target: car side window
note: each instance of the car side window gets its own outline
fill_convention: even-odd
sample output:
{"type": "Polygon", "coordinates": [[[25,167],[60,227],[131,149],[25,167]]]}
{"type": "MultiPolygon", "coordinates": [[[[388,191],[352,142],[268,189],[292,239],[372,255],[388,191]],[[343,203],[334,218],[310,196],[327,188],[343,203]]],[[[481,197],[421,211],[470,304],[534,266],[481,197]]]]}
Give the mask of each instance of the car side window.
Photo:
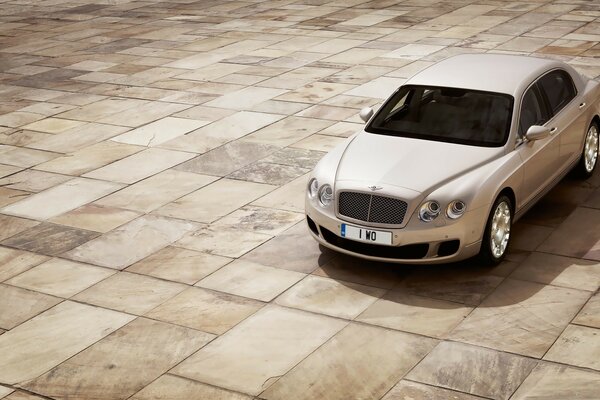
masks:
{"type": "Polygon", "coordinates": [[[521,107],[519,125],[519,133],[522,138],[532,125],[543,125],[549,119],[540,99],[536,84],[527,90],[524,95],[522,100],[521,107]]]}
{"type": "Polygon", "coordinates": [[[539,85],[546,97],[553,114],[555,115],[577,95],[573,81],[568,73],[563,70],[556,70],[550,72],[539,79],[539,85]]]}

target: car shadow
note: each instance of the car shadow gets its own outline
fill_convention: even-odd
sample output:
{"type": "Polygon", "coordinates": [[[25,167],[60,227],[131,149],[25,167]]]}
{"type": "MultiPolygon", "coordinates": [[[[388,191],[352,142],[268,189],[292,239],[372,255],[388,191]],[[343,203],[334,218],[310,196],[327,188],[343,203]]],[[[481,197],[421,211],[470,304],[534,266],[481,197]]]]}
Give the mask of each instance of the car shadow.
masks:
{"type": "MultiPolygon", "coordinates": [[[[590,199],[600,199],[600,172],[583,182],[571,174],[564,179],[513,226],[513,237],[505,260],[497,266],[489,267],[474,259],[454,263],[434,265],[407,265],[369,261],[341,254],[331,255],[331,251],[322,247],[325,261],[312,274],[328,277],[357,290],[369,293],[373,287],[389,289],[391,294],[405,294],[410,296],[385,295],[386,300],[399,301],[410,301],[411,295],[435,299],[443,301],[426,303],[431,307],[449,308],[454,307],[498,307],[520,303],[535,295],[571,266],[595,264],[593,261],[554,255],[535,250],[579,207],[600,208],[600,204],[589,204],[590,199]],[[533,284],[522,285],[509,296],[497,296],[489,304],[484,300],[506,279],[516,279],[528,281],[533,284]],[[552,266],[544,268],[549,259],[552,266]]],[[[586,239],[586,243],[600,243],[600,228],[593,233],[594,237],[586,239]]]]}

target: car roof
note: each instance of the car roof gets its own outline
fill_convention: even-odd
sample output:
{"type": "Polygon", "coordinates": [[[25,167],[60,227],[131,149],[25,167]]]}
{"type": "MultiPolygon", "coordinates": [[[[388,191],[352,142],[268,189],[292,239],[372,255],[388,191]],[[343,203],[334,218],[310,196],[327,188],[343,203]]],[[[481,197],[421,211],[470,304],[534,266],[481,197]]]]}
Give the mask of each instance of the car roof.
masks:
{"type": "Polygon", "coordinates": [[[527,56],[484,53],[486,54],[464,54],[451,57],[432,65],[413,76],[404,84],[450,87],[478,90],[509,94],[516,97],[529,86],[531,82],[548,70],[559,68],[570,70],[563,62],[553,60],[527,56]]]}

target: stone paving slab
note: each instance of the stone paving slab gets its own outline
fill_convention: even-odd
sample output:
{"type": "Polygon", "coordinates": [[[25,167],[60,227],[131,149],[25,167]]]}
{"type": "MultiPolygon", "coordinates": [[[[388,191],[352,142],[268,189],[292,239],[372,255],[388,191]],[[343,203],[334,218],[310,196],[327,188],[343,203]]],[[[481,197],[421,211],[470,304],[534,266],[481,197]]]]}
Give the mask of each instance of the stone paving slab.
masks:
{"type": "Polygon", "coordinates": [[[310,170],[326,152],[363,127],[357,112],[364,106],[376,107],[412,74],[454,54],[489,52],[532,55],[566,61],[584,75],[600,79],[600,3],[550,0],[523,2],[448,0],[224,0],[108,1],[0,0],[0,399],[23,400],[56,399],[401,399],[597,399],[600,386],[600,346],[600,172],[584,182],[568,176],[516,225],[506,262],[488,270],[473,262],[427,267],[390,265],[354,259],[317,246],[303,221],[304,194],[310,170]]]}

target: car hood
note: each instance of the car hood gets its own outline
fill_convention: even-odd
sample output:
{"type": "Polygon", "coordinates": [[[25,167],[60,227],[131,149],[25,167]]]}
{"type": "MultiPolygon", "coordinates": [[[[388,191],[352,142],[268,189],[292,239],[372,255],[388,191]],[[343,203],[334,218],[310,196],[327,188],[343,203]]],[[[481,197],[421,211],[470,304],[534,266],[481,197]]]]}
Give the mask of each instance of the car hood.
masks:
{"type": "Polygon", "coordinates": [[[484,147],[472,146],[443,142],[366,133],[366,131],[358,134],[346,148],[339,162],[336,177],[337,182],[347,181],[362,182],[367,186],[376,185],[391,185],[408,189],[421,193],[428,192],[471,170],[504,154],[503,148],[484,147]]]}

